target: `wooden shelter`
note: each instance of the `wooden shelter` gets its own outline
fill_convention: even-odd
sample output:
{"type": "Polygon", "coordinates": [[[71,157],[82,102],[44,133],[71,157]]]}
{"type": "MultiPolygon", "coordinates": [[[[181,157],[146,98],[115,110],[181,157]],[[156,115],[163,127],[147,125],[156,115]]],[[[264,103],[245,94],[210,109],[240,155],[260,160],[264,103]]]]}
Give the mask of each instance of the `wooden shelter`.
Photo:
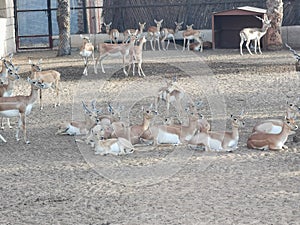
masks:
{"type": "MultiPolygon", "coordinates": [[[[254,7],[244,6],[245,7],[240,7],[230,10],[222,11],[213,13],[212,18],[212,33],[213,49],[218,48],[239,48],[240,38],[239,33],[243,28],[250,27],[255,27],[262,28],[262,22],[254,16],[263,17],[266,13],[266,9],[263,9],[254,7]]],[[[262,38],[262,49],[264,46],[264,38],[262,38]]]]}

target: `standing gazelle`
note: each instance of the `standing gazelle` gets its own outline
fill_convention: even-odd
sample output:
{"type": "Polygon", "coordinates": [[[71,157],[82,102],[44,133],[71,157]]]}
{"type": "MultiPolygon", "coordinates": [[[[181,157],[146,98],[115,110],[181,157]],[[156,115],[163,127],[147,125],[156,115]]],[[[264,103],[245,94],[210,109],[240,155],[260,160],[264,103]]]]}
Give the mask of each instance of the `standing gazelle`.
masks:
{"type": "Polygon", "coordinates": [[[163,50],[168,50],[169,42],[170,44],[170,39],[172,39],[174,44],[175,49],[177,50],[177,48],[175,40],[175,36],[174,36],[182,27],[183,22],[179,23],[175,22],[176,27],[174,31],[174,29],[167,28],[163,28],[161,32],[162,37],[161,42],[163,50]],[[165,40],[167,40],[167,45],[165,48],[165,40]]]}
{"type": "Polygon", "coordinates": [[[113,41],[116,45],[118,42],[119,36],[120,34],[118,30],[116,29],[111,29],[112,22],[111,22],[108,24],[104,23],[106,30],[106,32],[109,36],[110,41],[111,45],[113,41]]]}
{"type": "Polygon", "coordinates": [[[92,57],[94,65],[95,66],[94,48],[93,44],[90,42],[90,38],[86,36],[81,35],[79,36],[83,39],[83,43],[80,49],[80,53],[79,53],[82,57],[84,61],[84,68],[83,75],[88,75],[88,66],[89,58],[92,57]]]}
{"type": "Polygon", "coordinates": [[[269,27],[270,29],[271,25],[271,19],[270,21],[266,15],[265,14],[264,19],[263,19],[257,16],[255,17],[257,18],[263,22],[263,24],[262,28],[245,28],[240,31],[240,39],[241,37],[240,46],[240,54],[243,55],[242,49],[244,41],[245,43],[246,41],[246,47],[249,53],[252,55],[252,53],[249,47],[250,42],[253,40],[254,42],[254,50],[256,55],[257,53],[257,44],[258,46],[259,53],[262,54],[260,46],[260,40],[266,33],[269,27]]]}
{"type": "MultiPolygon", "coordinates": [[[[29,58],[29,63],[31,66],[31,79],[40,81],[41,82],[46,86],[42,89],[54,89],[56,93],[56,99],[55,107],[60,105],[60,95],[59,91],[61,87],[60,86],[60,74],[59,72],[54,70],[50,70],[42,71],[42,69],[40,65],[42,61],[42,59],[40,59],[37,63],[33,63],[29,58]]],[[[40,88],[40,110],[44,109],[43,108],[42,95],[42,91],[40,88]]]]}
{"type": "Polygon", "coordinates": [[[151,26],[149,27],[147,33],[148,31],[148,35],[150,42],[151,48],[154,52],[155,48],[155,44],[157,41],[158,47],[158,49],[161,50],[160,47],[159,41],[160,35],[160,33],[161,25],[163,21],[163,19],[159,21],[158,22],[155,18],[154,21],[156,24],[156,26],[151,26]],[[154,45],[153,43],[154,40],[154,45]]]}
{"type": "Polygon", "coordinates": [[[12,97],[0,97],[0,116],[9,117],[19,117],[19,125],[17,129],[16,136],[17,141],[19,141],[19,131],[22,124],[23,129],[25,143],[31,143],[27,140],[26,127],[26,116],[30,114],[33,106],[37,98],[38,94],[38,89],[40,89],[45,88],[45,84],[37,80],[32,80],[28,77],[28,81],[31,85],[31,95],[27,96],[20,95],[12,97]]]}

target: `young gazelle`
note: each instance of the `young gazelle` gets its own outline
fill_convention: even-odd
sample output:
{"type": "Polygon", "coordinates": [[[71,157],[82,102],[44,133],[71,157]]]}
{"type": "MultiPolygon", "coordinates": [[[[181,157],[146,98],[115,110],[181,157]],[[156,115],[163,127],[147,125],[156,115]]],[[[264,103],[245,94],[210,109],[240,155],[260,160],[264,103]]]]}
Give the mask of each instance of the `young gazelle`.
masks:
{"type": "Polygon", "coordinates": [[[174,44],[175,49],[177,50],[177,48],[175,40],[175,36],[174,36],[182,27],[183,22],[179,23],[175,22],[176,27],[174,31],[174,29],[167,28],[163,28],[161,32],[162,37],[161,42],[163,50],[168,50],[169,42],[170,44],[170,39],[172,39],[174,44]],[[165,48],[165,40],[167,40],[167,45],[165,48]]]}
{"type": "Polygon", "coordinates": [[[95,154],[105,155],[109,154],[116,155],[122,155],[129,154],[134,152],[134,147],[127,139],[120,137],[118,138],[113,138],[105,140],[98,140],[98,141],[95,146],[95,154]]]}
{"type": "Polygon", "coordinates": [[[111,29],[111,26],[112,22],[111,22],[108,24],[104,23],[106,30],[106,32],[109,36],[110,41],[111,45],[113,41],[116,45],[118,43],[119,35],[120,35],[118,30],[116,29],[111,29]]]}
{"type": "Polygon", "coordinates": [[[170,82],[167,82],[167,86],[160,88],[158,92],[156,99],[155,97],[155,102],[156,112],[158,109],[158,105],[160,100],[165,101],[167,106],[167,115],[165,116],[169,116],[169,114],[170,104],[174,102],[178,111],[179,117],[180,117],[183,112],[182,103],[183,102],[181,102],[185,95],[185,93],[183,89],[177,85],[177,81],[178,80],[174,79],[170,82]]]}
{"type": "Polygon", "coordinates": [[[286,119],[283,123],[282,129],[280,133],[276,134],[257,132],[251,134],[247,141],[247,147],[251,149],[270,150],[280,150],[289,148],[285,145],[285,143],[289,135],[291,134],[291,132],[298,129],[298,127],[295,123],[293,119],[286,119]]]}
{"type": "MultiPolygon", "coordinates": [[[[57,71],[53,70],[49,70],[43,71],[40,65],[42,63],[42,59],[40,59],[37,63],[31,62],[33,61],[29,59],[29,63],[31,66],[31,79],[40,81],[40,82],[44,83],[45,87],[44,89],[51,89],[55,90],[56,94],[56,101],[54,105],[54,107],[59,106],[60,104],[60,96],[61,82],[60,84],[61,74],[57,71]]],[[[42,90],[40,90],[40,110],[44,109],[43,108],[42,95],[42,90]]]]}
{"type": "Polygon", "coordinates": [[[83,75],[88,75],[88,66],[89,58],[92,57],[94,65],[95,66],[94,48],[93,44],[90,42],[90,38],[86,36],[81,35],[79,36],[83,39],[83,43],[81,47],[80,46],[80,51],[79,53],[82,57],[84,61],[84,68],[83,75]]]}
{"type": "Polygon", "coordinates": [[[163,19],[159,21],[158,22],[155,18],[154,21],[156,24],[156,26],[151,26],[149,27],[147,33],[148,31],[148,36],[150,40],[151,49],[154,51],[155,49],[155,43],[159,44],[158,45],[158,49],[161,50],[160,47],[159,41],[160,35],[160,33],[161,25],[163,21],[163,19]],[[154,40],[154,45],[153,43],[154,40]]]}
{"type": "Polygon", "coordinates": [[[32,80],[28,77],[28,81],[31,85],[31,94],[28,96],[21,95],[10,97],[0,97],[0,116],[7,117],[19,117],[19,125],[17,129],[16,136],[17,141],[19,141],[19,132],[21,125],[22,125],[24,136],[24,140],[26,144],[30,143],[28,139],[27,140],[26,127],[26,116],[28,116],[31,112],[33,105],[35,102],[37,98],[38,94],[38,90],[41,89],[45,88],[45,84],[37,80],[32,80]]]}
{"type": "Polygon", "coordinates": [[[260,132],[276,134],[280,133],[282,130],[282,129],[284,122],[285,119],[296,119],[297,116],[300,112],[300,107],[293,103],[287,103],[285,118],[284,120],[276,119],[270,119],[257,123],[253,128],[252,132],[260,132]]]}
{"type": "Polygon", "coordinates": [[[166,144],[171,144],[176,145],[180,144],[185,143],[191,139],[195,134],[199,128],[200,126],[204,126],[204,120],[201,120],[201,119],[198,114],[194,114],[192,111],[189,116],[189,120],[188,125],[166,125],[152,126],[141,135],[141,139],[145,141],[153,141],[153,145],[166,144]]]}
{"type": "Polygon", "coordinates": [[[198,42],[200,45],[200,52],[203,52],[203,41],[201,35],[200,30],[196,30],[192,29],[192,24],[191,27],[183,32],[183,37],[184,41],[183,46],[183,51],[185,50],[186,44],[186,39],[187,41],[187,50],[190,50],[190,40],[195,40],[197,44],[198,42]]]}
{"type": "MultiPolygon", "coordinates": [[[[105,72],[102,61],[107,57],[110,56],[114,57],[118,57],[121,55],[123,59],[123,71],[126,77],[128,74],[126,70],[125,69],[125,64],[126,58],[129,54],[130,49],[133,48],[136,40],[136,33],[134,33],[130,38],[130,43],[126,44],[114,44],[100,43],[98,48],[99,52],[99,56],[97,58],[95,66],[95,72],[97,75],[97,66],[99,63],[100,61],[101,68],[103,73],[106,73],[105,72]]],[[[136,32],[138,31],[137,29],[136,32]]]]}
{"type": "Polygon", "coordinates": [[[235,150],[237,147],[239,139],[239,127],[243,126],[244,124],[243,120],[242,119],[242,113],[241,115],[236,117],[236,116],[231,115],[231,120],[232,130],[230,131],[208,131],[204,130],[194,135],[188,142],[190,146],[199,146],[204,145],[206,150],[228,151],[235,150]]]}
{"type": "Polygon", "coordinates": [[[143,111],[143,122],[140,124],[136,125],[132,125],[126,128],[122,122],[112,123],[113,133],[112,132],[112,137],[121,137],[126,139],[130,141],[132,145],[139,144],[141,136],[148,130],[152,119],[157,113],[157,112],[152,110],[152,106],[151,105],[149,109],[142,109],[143,111]]]}
{"type": "Polygon", "coordinates": [[[143,50],[143,46],[146,42],[146,38],[144,35],[139,41],[139,45],[134,47],[130,49],[130,56],[128,69],[127,73],[129,74],[132,65],[133,69],[133,76],[135,76],[135,65],[137,62],[138,66],[138,72],[139,76],[143,75],[145,78],[145,76],[144,72],[142,68],[142,64],[143,58],[142,59],[143,50]]]}
{"type": "MultiPolygon", "coordinates": [[[[15,83],[15,81],[20,79],[19,75],[18,74],[18,70],[19,68],[14,66],[11,62],[6,61],[5,57],[1,59],[2,63],[2,70],[0,73],[0,97],[9,97],[13,96],[13,92],[15,83]]],[[[9,128],[13,128],[12,127],[10,124],[10,120],[11,119],[7,118],[7,124],[9,128]]],[[[2,117],[1,120],[1,129],[4,129],[4,122],[2,117]]]]}
{"type": "Polygon", "coordinates": [[[88,109],[88,108],[84,102],[82,102],[83,108],[85,112],[85,119],[82,121],[76,121],[64,122],[60,124],[57,133],[56,131],[56,135],[87,135],[92,127],[93,127],[99,122],[97,117],[98,117],[97,113],[88,109]]]}
{"type": "MultiPolygon", "coordinates": [[[[122,43],[125,44],[123,43],[128,43],[130,39],[130,36],[136,32],[136,29],[126,29],[123,33],[124,38],[122,43]]],[[[145,27],[146,23],[140,23],[139,21],[139,30],[137,34],[137,36],[138,36],[142,35],[145,27]]]]}

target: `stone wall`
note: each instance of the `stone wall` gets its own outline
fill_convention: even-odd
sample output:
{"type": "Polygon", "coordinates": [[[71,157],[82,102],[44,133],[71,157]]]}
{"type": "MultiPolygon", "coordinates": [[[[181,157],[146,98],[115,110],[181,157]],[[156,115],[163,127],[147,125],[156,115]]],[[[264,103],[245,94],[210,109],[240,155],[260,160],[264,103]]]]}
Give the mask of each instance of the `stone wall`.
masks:
{"type": "Polygon", "coordinates": [[[15,35],[15,29],[14,10],[13,1],[11,0],[1,0],[0,3],[0,26],[2,31],[0,34],[0,56],[6,56],[7,54],[16,52],[15,35]]]}

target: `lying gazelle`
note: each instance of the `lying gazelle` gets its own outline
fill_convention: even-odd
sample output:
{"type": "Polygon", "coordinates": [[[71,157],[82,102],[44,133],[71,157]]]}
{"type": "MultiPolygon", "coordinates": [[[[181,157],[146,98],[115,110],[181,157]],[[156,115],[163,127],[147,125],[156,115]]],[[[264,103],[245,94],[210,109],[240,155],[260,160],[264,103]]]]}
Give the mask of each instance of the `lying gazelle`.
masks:
{"type": "Polygon", "coordinates": [[[253,40],[254,42],[254,50],[256,55],[257,53],[257,44],[258,46],[259,53],[262,54],[260,46],[260,40],[266,33],[269,27],[270,29],[271,25],[271,19],[270,21],[266,15],[265,14],[264,19],[263,19],[257,16],[255,17],[257,18],[263,22],[263,24],[262,28],[245,28],[240,31],[240,39],[241,37],[240,46],[240,54],[243,55],[243,51],[242,50],[244,42],[246,42],[246,47],[249,53],[252,55],[252,53],[249,47],[250,42],[253,40]]]}
{"type": "MultiPolygon", "coordinates": [[[[2,70],[0,74],[0,97],[8,97],[13,96],[13,92],[16,79],[17,80],[19,80],[20,76],[19,78],[18,72],[19,68],[14,66],[11,62],[12,56],[11,54],[9,63],[5,58],[1,58],[2,64],[2,70]]],[[[10,124],[10,120],[11,119],[7,118],[7,124],[9,128],[13,128],[12,127],[10,124]]],[[[4,129],[3,117],[2,119],[1,117],[1,129],[4,129]]]]}
{"type": "Polygon", "coordinates": [[[203,52],[203,41],[201,35],[200,30],[194,30],[191,25],[188,29],[183,32],[183,40],[184,38],[183,47],[183,51],[185,50],[186,44],[186,40],[187,42],[187,50],[190,50],[190,40],[195,40],[197,44],[198,42],[200,45],[200,52],[203,52]]]}
{"type": "Polygon", "coordinates": [[[24,136],[24,140],[26,144],[30,143],[28,139],[27,140],[26,127],[26,116],[28,116],[31,112],[33,105],[35,102],[37,98],[38,94],[38,90],[41,89],[45,88],[45,84],[37,80],[32,80],[28,77],[28,81],[31,85],[31,95],[27,96],[20,95],[12,97],[0,97],[0,116],[7,117],[19,117],[19,124],[17,129],[16,136],[17,141],[19,141],[19,132],[21,125],[22,125],[24,136]]]}
{"type": "MultiPolygon", "coordinates": [[[[137,31],[135,30],[137,29],[126,29],[123,33],[124,38],[122,43],[125,44],[123,43],[128,43],[130,40],[130,36],[137,31]]],[[[143,23],[140,23],[139,21],[139,30],[137,34],[138,37],[140,37],[143,33],[146,23],[147,22],[143,23]]]]}
{"type": "Polygon", "coordinates": [[[208,131],[204,129],[193,136],[188,142],[189,145],[193,147],[194,146],[204,146],[207,151],[213,150],[222,151],[231,151],[236,149],[238,145],[239,137],[239,127],[243,126],[244,124],[242,116],[242,112],[240,116],[235,116],[231,115],[231,122],[232,130],[230,131],[208,131]]]}
{"type": "Polygon", "coordinates": [[[298,129],[298,127],[293,119],[286,119],[283,123],[281,132],[277,134],[258,132],[252,133],[248,139],[247,142],[247,147],[251,149],[270,150],[278,150],[287,149],[289,148],[285,145],[285,141],[286,143],[288,137],[293,131],[298,129]]]}
{"type": "Polygon", "coordinates": [[[121,137],[126,139],[130,141],[132,145],[139,144],[141,144],[140,139],[144,132],[146,132],[149,128],[151,121],[156,114],[157,116],[157,111],[152,110],[152,105],[147,109],[142,108],[143,114],[143,122],[140,124],[136,125],[132,125],[128,127],[124,127],[124,124],[121,122],[117,123],[113,123],[112,126],[114,131],[112,134],[113,137],[121,137]]]}
{"type": "Polygon", "coordinates": [[[106,30],[106,32],[109,36],[110,41],[111,45],[113,41],[116,45],[118,42],[119,36],[120,34],[118,30],[116,29],[111,29],[112,22],[111,22],[108,24],[104,23],[106,30]]]}
{"type": "Polygon", "coordinates": [[[128,74],[126,70],[125,69],[125,64],[126,58],[129,54],[130,49],[133,48],[136,40],[136,34],[138,31],[137,29],[135,33],[130,37],[130,43],[126,44],[114,44],[100,43],[98,48],[99,52],[99,55],[96,60],[95,67],[95,72],[97,75],[97,66],[99,63],[100,61],[101,68],[103,73],[106,73],[105,72],[102,61],[105,58],[108,56],[117,57],[122,56],[123,60],[123,71],[126,77],[128,74]]]}
{"type": "Polygon", "coordinates": [[[174,78],[173,79],[171,82],[167,82],[167,84],[166,86],[159,89],[157,96],[155,99],[155,103],[156,111],[158,110],[158,105],[160,100],[164,101],[166,102],[167,110],[167,115],[165,116],[169,116],[169,112],[170,106],[171,103],[175,103],[179,116],[180,117],[183,112],[182,103],[182,99],[184,98],[185,94],[184,90],[179,86],[177,84],[177,80],[178,79],[174,78]]]}
{"type": "Polygon", "coordinates": [[[196,42],[194,42],[189,45],[189,49],[193,51],[201,51],[201,49],[202,43],[196,42]]]}
{"type": "Polygon", "coordinates": [[[120,137],[118,138],[113,138],[105,140],[100,140],[96,143],[95,148],[95,154],[105,155],[109,154],[118,155],[122,155],[129,154],[134,152],[134,148],[132,144],[127,139],[120,137]]]}
{"type": "Polygon", "coordinates": [[[201,119],[198,114],[194,114],[192,111],[189,115],[189,120],[188,125],[164,125],[152,126],[148,129],[141,135],[141,139],[145,142],[146,141],[152,141],[154,146],[162,144],[169,144],[176,145],[184,143],[188,141],[192,138],[199,128],[200,124],[200,123],[204,123],[204,120],[199,120],[201,119]]]}
{"type": "Polygon", "coordinates": [[[161,42],[163,50],[168,50],[168,47],[170,43],[170,39],[172,39],[174,44],[175,49],[177,50],[176,42],[175,40],[175,36],[174,36],[182,27],[183,22],[179,23],[175,22],[176,27],[174,31],[174,29],[167,28],[163,28],[161,31],[161,35],[162,37],[161,42]],[[165,40],[167,40],[167,45],[165,48],[165,40]]]}
{"type": "Polygon", "coordinates": [[[287,103],[287,107],[286,111],[285,118],[284,120],[276,119],[270,119],[257,123],[253,128],[252,132],[260,132],[276,134],[280,133],[282,130],[283,125],[285,120],[288,119],[296,119],[296,117],[300,112],[300,107],[293,103],[287,103]]]}
{"type": "Polygon", "coordinates": [[[64,122],[60,124],[57,133],[56,131],[56,135],[87,135],[92,127],[93,127],[99,122],[97,116],[98,118],[98,114],[95,112],[90,110],[84,102],[82,102],[83,107],[85,114],[84,113],[85,119],[82,121],[78,121],[64,122]]]}
{"type": "Polygon", "coordinates": [[[159,37],[160,39],[160,31],[163,20],[163,19],[159,21],[158,22],[155,18],[154,21],[156,24],[156,26],[150,26],[147,31],[148,33],[149,40],[150,42],[151,48],[154,52],[155,48],[155,44],[156,42],[158,46],[158,50],[162,50],[160,48],[159,37]],[[154,41],[154,45],[153,43],[154,41]]]}
{"type": "Polygon", "coordinates": [[[84,61],[84,68],[83,75],[88,75],[88,68],[89,58],[92,57],[94,66],[95,67],[94,47],[90,40],[90,38],[81,34],[80,36],[83,40],[83,43],[81,47],[80,46],[80,51],[79,53],[82,57],[84,61]]]}
{"type": "Polygon", "coordinates": [[[146,42],[146,38],[144,35],[139,41],[139,45],[134,47],[130,49],[129,64],[127,73],[129,74],[132,65],[133,69],[133,76],[135,76],[135,66],[136,62],[138,66],[138,72],[139,76],[143,75],[145,77],[144,71],[143,71],[142,67],[143,57],[142,59],[143,50],[143,46],[146,42]]]}
{"type": "MultiPolygon", "coordinates": [[[[59,106],[60,104],[60,96],[61,82],[60,84],[61,75],[58,71],[54,70],[50,70],[42,71],[42,69],[40,65],[42,63],[42,59],[40,59],[37,63],[31,62],[33,61],[29,59],[29,63],[31,66],[31,79],[41,81],[45,86],[46,87],[42,89],[52,89],[55,91],[56,95],[56,101],[54,105],[54,107],[59,106]]],[[[44,109],[43,108],[42,95],[42,91],[40,88],[40,110],[44,109]]]]}

